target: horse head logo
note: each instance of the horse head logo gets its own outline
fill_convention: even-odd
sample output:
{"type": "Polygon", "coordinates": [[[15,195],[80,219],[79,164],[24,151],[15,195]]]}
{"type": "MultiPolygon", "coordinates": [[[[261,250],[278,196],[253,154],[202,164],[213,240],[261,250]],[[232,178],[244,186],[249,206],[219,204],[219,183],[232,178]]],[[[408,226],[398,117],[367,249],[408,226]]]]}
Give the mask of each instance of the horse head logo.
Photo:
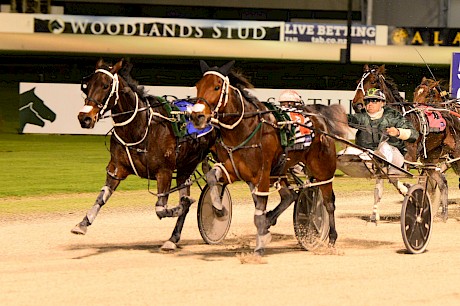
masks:
{"type": "Polygon", "coordinates": [[[36,125],[42,127],[45,125],[45,120],[52,122],[56,119],[56,114],[49,108],[44,104],[43,100],[38,97],[34,92],[35,88],[32,89],[21,94],[20,95],[19,117],[20,121],[19,133],[22,133],[26,124],[31,124],[36,125]]]}

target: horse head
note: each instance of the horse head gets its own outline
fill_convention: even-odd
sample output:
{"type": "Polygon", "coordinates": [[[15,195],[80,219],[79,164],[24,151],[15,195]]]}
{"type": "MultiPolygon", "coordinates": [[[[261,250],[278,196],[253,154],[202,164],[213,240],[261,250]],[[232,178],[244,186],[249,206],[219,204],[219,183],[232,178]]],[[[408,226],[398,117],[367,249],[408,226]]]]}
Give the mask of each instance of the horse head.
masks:
{"type": "Polygon", "coordinates": [[[45,105],[44,101],[35,94],[35,88],[25,92],[20,95],[20,105],[19,109],[20,117],[20,129],[19,131],[21,134],[26,124],[31,124],[36,125],[42,127],[45,125],[45,120],[52,122],[56,119],[56,115],[50,108],[45,105]]]}
{"type": "Polygon", "coordinates": [[[443,102],[443,98],[442,93],[443,92],[440,87],[440,81],[437,81],[423,77],[421,82],[414,91],[414,96],[413,103],[421,103],[423,104],[428,103],[432,103],[443,102]]]}
{"type": "Polygon", "coordinates": [[[378,88],[384,91],[385,95],[387,96],[384,86],[385,72],[386,70],[384,65],[380,66],[372,65],[365,64],[362,77],[357,82],[357,86],[355,91],[355,95],[352,102],[352,106],[355,112],[359,113],[365,111],[364,106],[364,97],[367,90],[371,88],[378,88]]]}
{"type": "Polygon", "coordinates": [[[82,128],[94,128],[95,124],[102,116],[106,112],[116,105],[118,100],[119,79],[117,74],[123,65],[123,60],[121,60],[112,66],[101,59],[96,64],[95,72],[88,76],[82,79],[81,88],[82,92],[86,94],[85,103],[77,116],[82,128]]]}
{"type": "Polygon", "coordinates": [[[236,61],[231,61],[220,67],[209,67],[207,63],[201,60],[200,62],[201,70],[204,76],[196,83],[197,93],[197,103],[193,106],[191,118],[192,122],[196,128],[203,129],[212,119],[216,119],[218,113],[222,111],[227,104],[229,97],[229,91],[231,88],[229,77],[228,77],[235,62],[236,61]]]}

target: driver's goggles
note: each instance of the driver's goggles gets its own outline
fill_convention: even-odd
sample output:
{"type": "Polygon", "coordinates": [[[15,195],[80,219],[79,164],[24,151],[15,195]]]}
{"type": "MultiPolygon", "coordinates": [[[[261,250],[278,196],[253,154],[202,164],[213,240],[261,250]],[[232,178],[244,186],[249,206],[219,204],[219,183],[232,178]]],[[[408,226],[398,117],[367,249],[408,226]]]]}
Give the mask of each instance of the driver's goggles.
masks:
{"type": "Polygon", "coordinates": [[[370,103],[375,103],[382,102],[382,100],[376,99],[366,99],[365,101],[364,99],[364,104],[367,105],[370,103]]]}

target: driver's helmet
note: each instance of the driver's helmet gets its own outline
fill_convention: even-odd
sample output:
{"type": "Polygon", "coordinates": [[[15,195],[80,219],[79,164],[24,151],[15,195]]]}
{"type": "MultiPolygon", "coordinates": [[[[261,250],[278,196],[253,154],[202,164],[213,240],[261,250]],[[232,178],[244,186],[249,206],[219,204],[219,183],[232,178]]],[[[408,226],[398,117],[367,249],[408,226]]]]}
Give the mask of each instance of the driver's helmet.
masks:
{"type": "Polygon", "coordinates": [[[369,88],[364,97],[364,100],[376,100],[385,101],[386,99],[386,98],[384,94],[380,89],[374,88],[369,88]]]}
{"type": "Polygon", "coordinates": [[[299,104],[303,104],[303,101],[299,94],[296,91],[292,90],[285,90],[281,92],[281,93],[278,100],[281,105],[285,104],[292,105],[299,104]]]}

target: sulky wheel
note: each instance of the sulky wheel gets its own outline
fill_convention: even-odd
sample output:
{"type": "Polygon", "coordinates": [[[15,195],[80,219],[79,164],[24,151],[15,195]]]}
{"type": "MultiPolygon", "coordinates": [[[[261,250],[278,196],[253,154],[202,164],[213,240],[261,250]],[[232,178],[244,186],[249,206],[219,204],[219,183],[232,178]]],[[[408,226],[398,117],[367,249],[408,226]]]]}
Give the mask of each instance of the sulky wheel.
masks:
{"type": "Polygon", "coordinates": [[[216,215],[216,211],[212,204],[211,194],[209,186],[206,184],[202,190],[198,204],[197,219],[200,233],[204,241],[208,244],[219,244],[226,236],[230,227],[232,215],[232,200],[228,189],[226,185],[218,184],[218,186],[223,207],[224,206],[227,213],[225,216],[220,217],[216,215]]]}
{"type": "Polygon", "coordinates": [[[401,213],[401,230],[404,243],[408,251],[413,254],[418,254],[425,251],[430,239],[431,235],[433,219],[433,214],[429,197],[422,186],[418,184],[414,184],[409,190],[403,201],[401,213]]]}
{"type": "Polygon", "coordinates": [[[323,199],[319,187],[316,186],[302,189],[295,204],[293,218],[295,235],[300,245],[307,250],[313,250],[319,246],[327,239],[329,232],[329,216],[325,207],[323,204],[323,199]]]}

